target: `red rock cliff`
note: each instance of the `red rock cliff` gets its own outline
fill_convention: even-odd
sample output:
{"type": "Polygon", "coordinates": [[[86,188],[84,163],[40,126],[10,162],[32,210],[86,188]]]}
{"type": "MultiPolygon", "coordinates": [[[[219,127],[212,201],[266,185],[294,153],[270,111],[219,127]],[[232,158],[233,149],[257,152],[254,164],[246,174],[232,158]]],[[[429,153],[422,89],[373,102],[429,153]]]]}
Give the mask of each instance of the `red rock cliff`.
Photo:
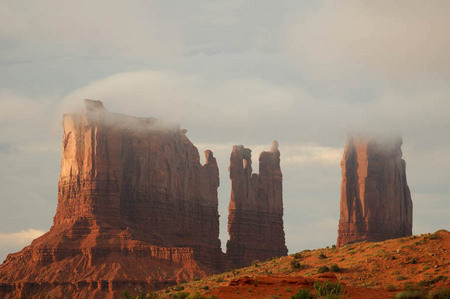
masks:
{"type": "Polygon", "coordinates": [[[219,184],[219,175],[216,161],[211,151],[206,151],[206,164],[202,166],[197,150],[178,126],[150,118],[136,118],[107,112],[101,102],[86,100],[83,113],[65,115],[63,122],[64,131],[61,173],[58,188],[58,205],[53,225],[49,232],[37,239],[18,253],[10,254],[0,268],[0,297],[28,296],[42,292],[49,296],[94,297],[120,297],[121,290],[139,287],[145,289],[153,288],[222,270],[223,255],[220,248],[217,188],[219,184]]]}
{"type": "Polygon", "coordinates": [[[412,235],[412,203],[409,189],[406,181],[405,162],[402,158],[401,146],[402,138],[371,138],[358,135],[350,135],[348,139],[341,164],[342,170],[341,198],[340,203],[340,216],[338,233],[337,246],[342,246],[346,244],[361,241],[378,241],[412,235]]]}
{"type": "Polygon", "coordinates": [[[259,174],[252,174],[251,159],[251,150],[243,147],[242,145],[234,146],[231,154],[229,171],[232,185],[231,197],[229,208],[228,228],[230,239],[227,243],[227,255],[236,267],[248,266],[254,260],[264,260],[274,257],[283,256],[287,254],[283,224],[282,181],[282,174],[280,168],[280,153],[278,149],[278,143],[274,141],[271,152],[262,152],[259,159],[259,174]]]}

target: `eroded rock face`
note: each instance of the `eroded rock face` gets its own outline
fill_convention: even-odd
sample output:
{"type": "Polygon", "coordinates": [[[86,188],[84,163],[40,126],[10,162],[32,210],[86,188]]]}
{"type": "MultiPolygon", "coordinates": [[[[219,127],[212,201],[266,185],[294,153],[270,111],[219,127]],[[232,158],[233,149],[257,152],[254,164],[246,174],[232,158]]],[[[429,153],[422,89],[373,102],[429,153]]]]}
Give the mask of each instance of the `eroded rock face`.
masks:
{"type": "Polygon", "coordinates": [[[251,150],[241,145],[234,146],[231,154],[229,167],[232,190],[229,208],[228,228],[230,239],[227,243],[227,255],[237,268],[249,265],[252,261],[259,260],[263,261],[273,257],[283,256],[287,254],[283,224],[282,181],[282,175],[280,167],[280,153],[278,149],[278,143],[275,141],[270,152],[262,152],[259,158],[259,174],[252,174],[251,159],[251,150]]]}
{"type": "Polygon", "coordinates": [[[401,149],[402,139],[398,137],[392,138],[379,138],[356,135],[349,135],[341,164],[342,170],[341,198],[340,203],[340,216],[338,233],[337,246],[342,246],[346,244],[361,241],[378,241],[412,235],[412,201],[406,179],[405,162],[402,158],[402,153],[401,149]]]}
{"type": "Polygon", "coordinates": [[[178,126],[150,118],[136,118],[107,112],[101,102],[86,100],[84,113],[64,115],[63,123],[64,131],[62,164],[58,190],[58,205],[53,225],[50,231],[19,252],[8,256],[0,268],[0,296],[14,297],[42,292],[49,296],[92,297],[120,297],[123,289],[133,290],[136,286],[146,290],[223,270],[223,254],[220,247],[217,189],[219,185],[219,175],[216,161],[211,151],[206,151],[206,164],[201,166],[198,151],[178,126]]]}

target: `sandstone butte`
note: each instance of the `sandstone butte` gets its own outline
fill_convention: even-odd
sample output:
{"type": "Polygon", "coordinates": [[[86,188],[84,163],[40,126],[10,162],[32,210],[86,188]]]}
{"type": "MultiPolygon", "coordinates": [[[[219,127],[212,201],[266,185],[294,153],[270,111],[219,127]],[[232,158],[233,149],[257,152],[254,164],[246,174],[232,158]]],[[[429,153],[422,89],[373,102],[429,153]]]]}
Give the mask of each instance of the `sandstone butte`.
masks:
{"type": "Polygon", "coordinates": [[[280,167],[280,153],[278,149],[278,143],[274,141],[270,152],[261,152],[259,159],[259,174],[253,174],[251,164],[251,150],[241,145],[234,146],[231,155],[229,169],[232,189],[229,210],[228,229],[230,238],[227,244],[227,257],[238,267],[248,266],[255,260],[265,261],[269,258],[287,255],[283,225],[282,178],[280,167]]]}
{"type": "Polygon", "coordinates": [[[343,158],[341,162],[342,172],[342,177],[340,207],[340,215],[337,244],[338,247],[351,243],[362,241],[380,241],[412,235],[412,202],[409,188],[406,179],[405,162],[402,158],[402,153],[401,149],[402,141],[401,137],[377,138],[355,134],[348,136],[343,158]]]}
{"type": "MultiPolygon", "coordinates": [[[[0,267],[0,298],[48,296],[79,298],[122,298],[122,290],[140,290],[147,291],[225,270],[234,266],[222,251],[219,236],[218,194],[219,176],[217,164],[212,152],[206,151],[206,163],[201,165],[197,148],[190,142],[178,125],[151,118],[137,118],[108,112],[99,101],[85,100],[84,112],[63,115],[63,151],[58,189],[58,202],[56,214],[50,231],[35,240],[20,252],[9,255],[0,267]]],[[[259,187],[252,185],[259,200],[264,200],[265,204],[258,206],[253,202],[247,205],[244,198],[239,199],[238,207],[249,213],[252,207],[259,211],[251,214],[253,219],[248,231],[243,217],[236,220],[238,227],[231,225],[232,240],[239,240],[238,245],[248,249],[255,247],[254,241],[270,240],[270,233],[276,234],[273,240],[279,250],[273,250],[268,245],[261,246],[254,256],[247,252],[245,263],[260,257],[286,255],[282,227],[281,174],[279,170],[279,151],[275,148],[271,153],[262,153],[262,170],[258,180],[259,187]],[[258,236],[249,240],[252,245],[246,246],[245,241],[235,236],[250,236],[251,232],[258,236]],[[262,234],[255,230],[258,224],[263,230],[262,234]]]]}

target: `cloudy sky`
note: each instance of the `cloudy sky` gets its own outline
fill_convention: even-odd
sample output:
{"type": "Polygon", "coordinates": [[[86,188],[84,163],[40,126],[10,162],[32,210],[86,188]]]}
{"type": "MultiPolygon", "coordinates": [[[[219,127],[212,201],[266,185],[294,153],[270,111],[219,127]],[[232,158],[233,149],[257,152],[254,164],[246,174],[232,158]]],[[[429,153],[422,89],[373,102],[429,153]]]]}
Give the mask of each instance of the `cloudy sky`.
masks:
{"type": "Polygon", "coordinates": [[[227,240],[226,224],[230,187],[227,168],[232,144],[242,144],[253,149],[255,169],[260,151],[269,149],[273,139],[280,143],[284,181],[285,230],[289,252],[335,244],[339,214],[340,164],[347,131],[401,132],[404,141],[403,151],[407,166],[407,176],[414,204],[414,233],[432,232],[442,228],[450,229],[450,76],[450,1],[383,1],[161,1],[0,1],[0,261],[10,252],[19,250],[51,227],[57,203],[57,184],[60,168],[62,131],[61,114],[76,109],[84,98],[102,100],[108,110],[139,116],[150,116],[178,122],[201,152],[208,148],[214,152],[219,162],[221,181],[219,196],[222,244],[227,240]]]}

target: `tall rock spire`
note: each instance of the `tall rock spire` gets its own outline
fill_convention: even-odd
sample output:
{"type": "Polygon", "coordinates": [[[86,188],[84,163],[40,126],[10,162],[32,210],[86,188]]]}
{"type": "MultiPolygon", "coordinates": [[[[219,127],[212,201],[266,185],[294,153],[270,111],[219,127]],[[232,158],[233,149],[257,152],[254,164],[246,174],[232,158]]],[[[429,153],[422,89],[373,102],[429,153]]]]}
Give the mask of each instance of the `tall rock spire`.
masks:
{"type": "Polygon", "coordinates": [[[232,188],[229,209],[228,228],[230,239],[227,244],[227,255],[236,267],[246,266],[255,260],[264,260],[274,257],[283,256],[287,254],[283,224],[282,181],[282,175],[280,167],[280,153],[278,149],[278,144],[275,140],[270,152],[262,152],[259,158],[259,174],[253,174],[251,164],[251,150],[241,145],[234,146],[231,154],[229,170],[232,188]]]}
{"type": "Polygon", "coordinates": [[[348,136],[343,158],[341,162],[342,174],[339,227],[338,232],[337,246],[342,246],[346,244],[361,241],[378,241],[412,235],[412,201],[406,179],[405,162],[402,158],[402,153],[401,149],[402,141],[401,137],[369,137],[355,134],[348,136]]]}

